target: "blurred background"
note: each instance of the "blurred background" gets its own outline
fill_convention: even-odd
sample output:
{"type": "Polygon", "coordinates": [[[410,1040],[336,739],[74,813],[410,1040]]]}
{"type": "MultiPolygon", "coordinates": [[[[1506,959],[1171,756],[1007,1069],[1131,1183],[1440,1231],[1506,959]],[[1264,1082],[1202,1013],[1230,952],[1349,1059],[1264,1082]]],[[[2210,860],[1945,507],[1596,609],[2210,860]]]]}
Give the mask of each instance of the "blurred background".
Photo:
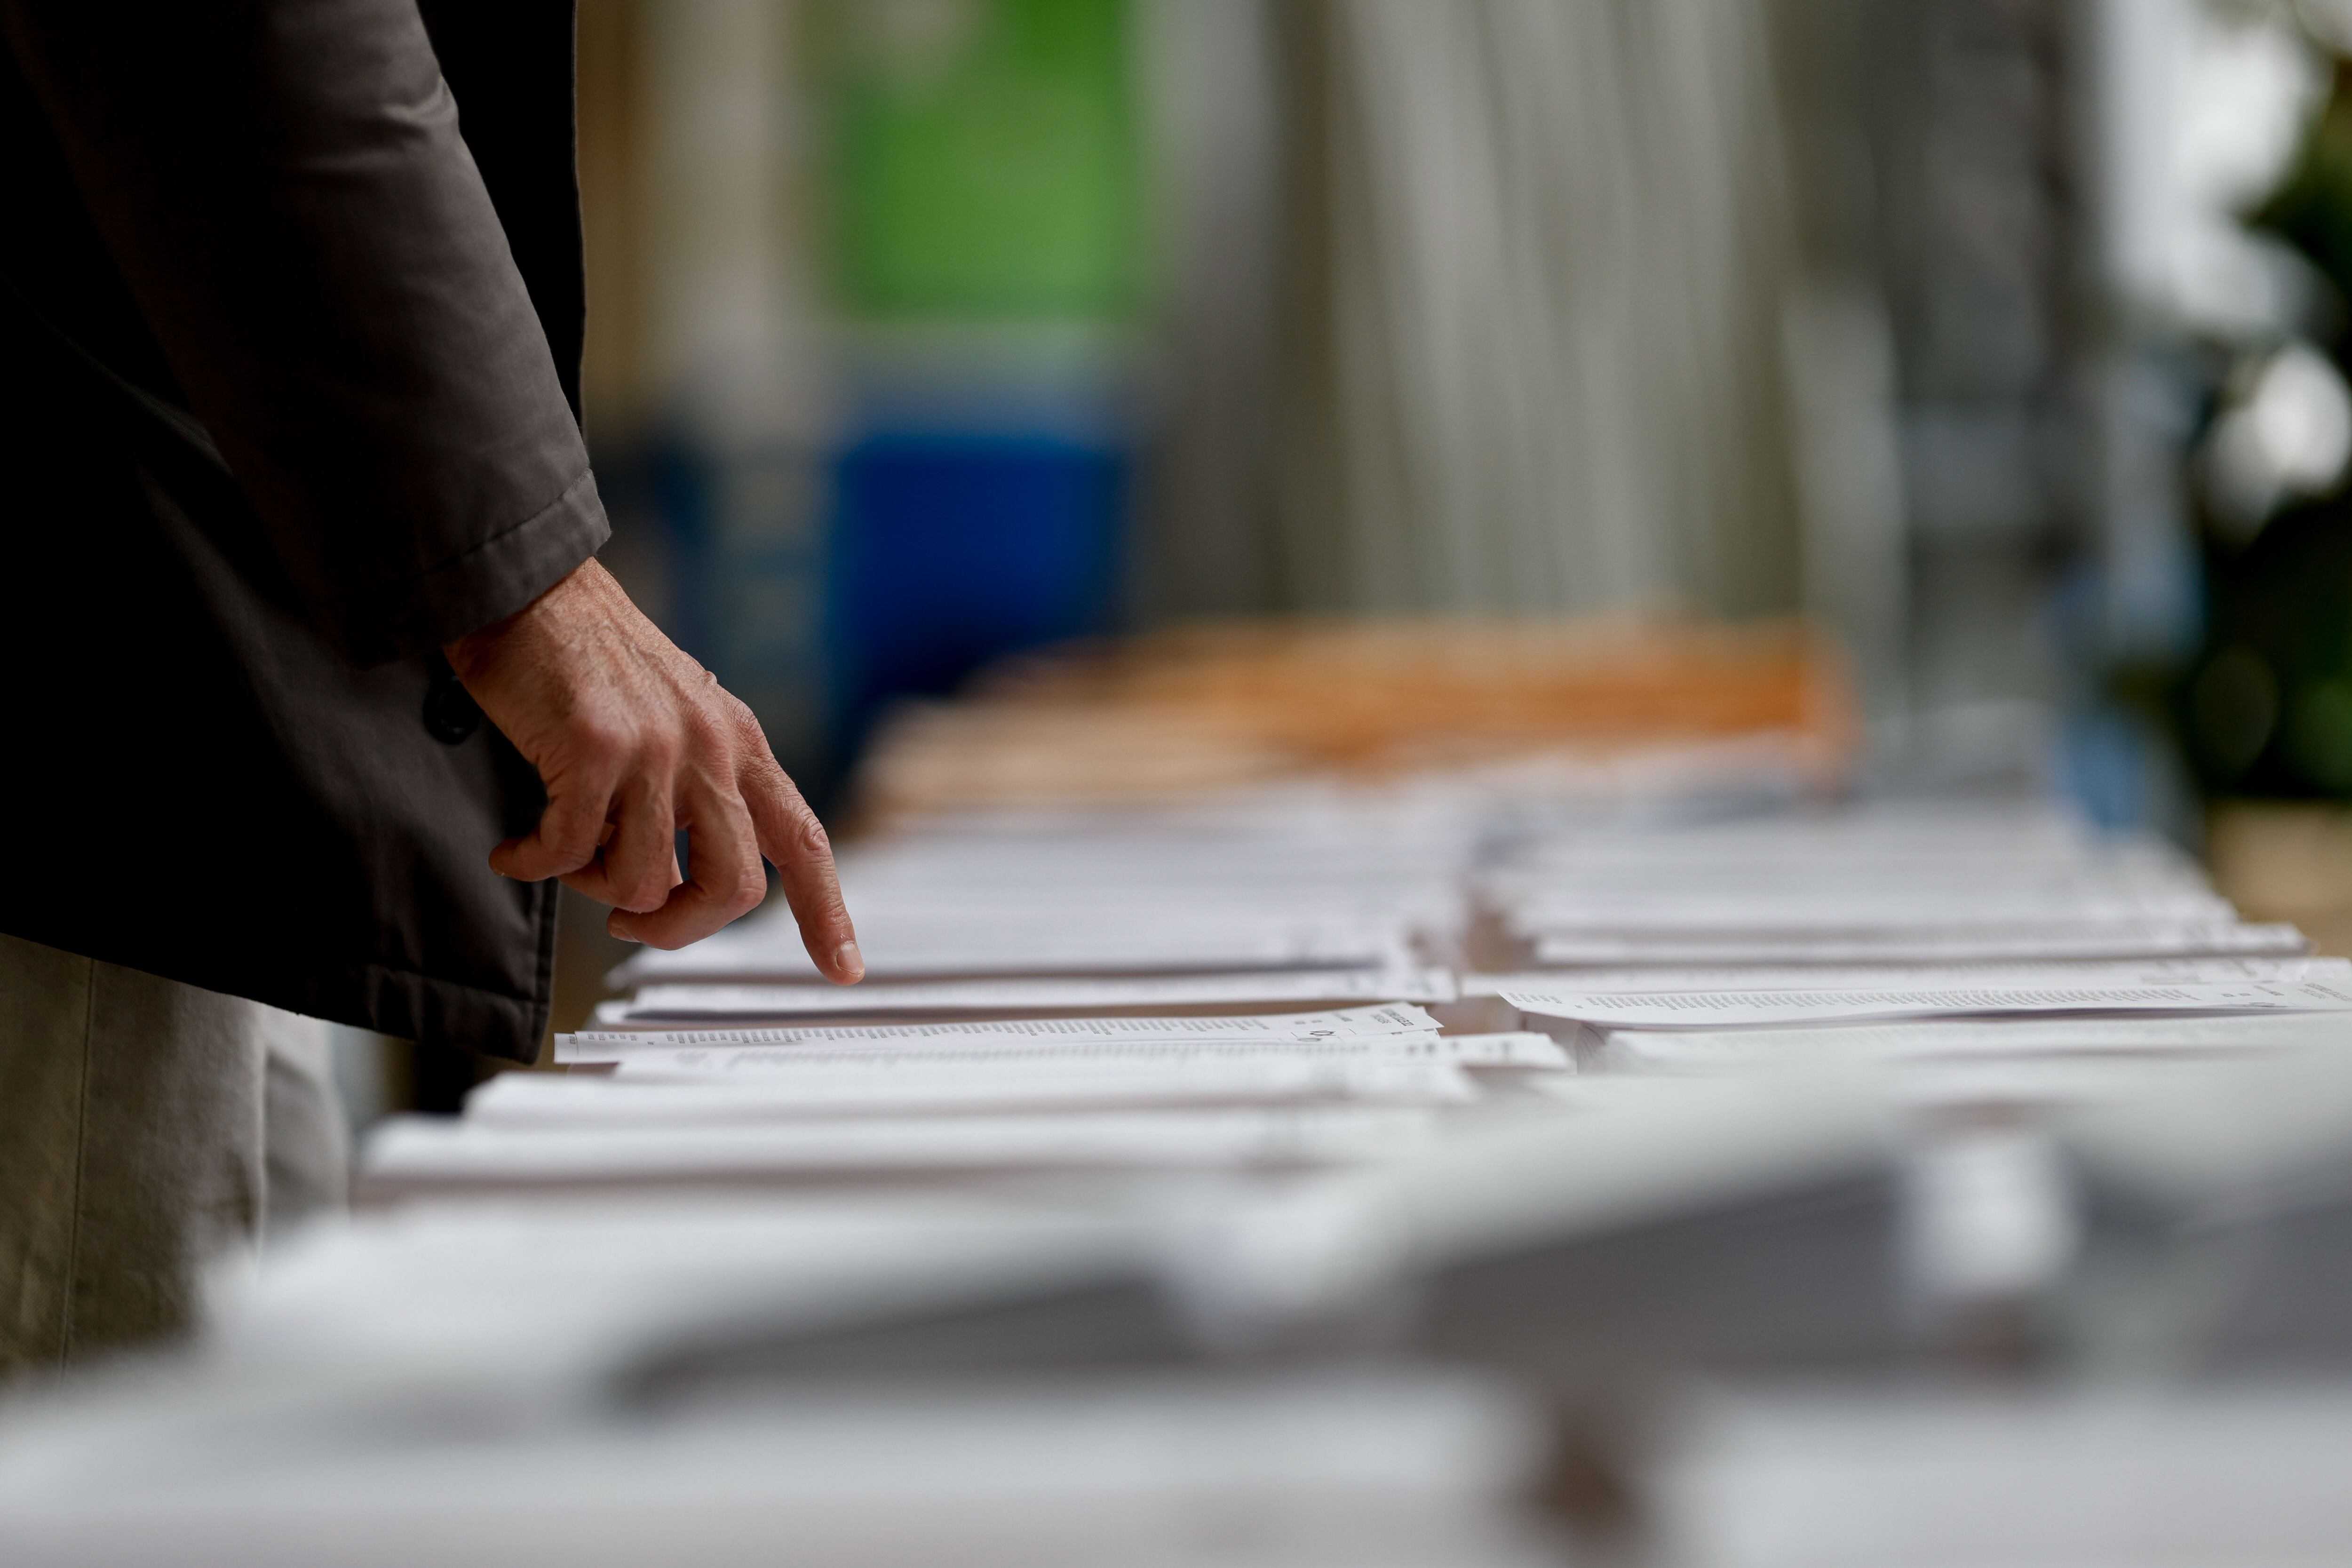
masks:
{"type": "Polygon", "coordinates": [[[580,33],[582,161],[591,287],[587,417],[617,525],[611,563],[667,628],[755,705],[786,762],[830,803],[893,700],[947,692],[997,656],[1075,637],[1228,616],[1536,616],[1611,610],[1811,618],[1847,649],[1879,751],[2047,724],[2064,785],[2101,820],[2196,837],[2202,796],[2331,797],[2352,786],[2352,564],[2337,489],[2352,428],[2340,370],[2352,226],[2352,109],[2335,91],[2352,8],[2213,0],[583,0],[580,33]]]}

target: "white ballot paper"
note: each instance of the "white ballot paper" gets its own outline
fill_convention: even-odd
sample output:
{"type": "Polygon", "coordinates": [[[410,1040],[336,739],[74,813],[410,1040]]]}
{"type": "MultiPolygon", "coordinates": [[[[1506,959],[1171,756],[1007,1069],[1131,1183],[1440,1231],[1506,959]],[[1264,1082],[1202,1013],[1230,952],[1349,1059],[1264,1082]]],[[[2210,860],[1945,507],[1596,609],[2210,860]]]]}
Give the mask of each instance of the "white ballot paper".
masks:
{"type": "MultiPolygon", "coordinates": [[[[2006,1058],[1891,1059],[1885,1090],[1894,1102],[1918,1109],[2040,1106],[2110,1101],[2161,1069],[2149,1058],[2120,1056],[2019,1057],[2006,1058]]],[[[1620,1071],[1534,1080],[1530,1088],[1541,1099],[1593,1109],[1578,1086],[1667,1084],[1667,1074],[1710,1074],[1723,1079],[1764,1070],[1762,1064],[1619,1063],[1620,1071]]]]}
{"type": "Polygon", "coordinates": [[[1507,911],[1507,921],[1513,930],[1538,937],[1572,932],[1616,936],[1649,932],[1691,936],[1733,932],[1785,937],[1805,933],[1868,935],[1898,931],[1924,939],[1928,933],[2015,933],[2041,927],[2055,931],[2105,924],[2213,924],[2235,921],[2236,910],[2216,895],[2194,891],[2084,897],[1936,895],[1936,890],[1873,893],[1798,889],[1752,895],[1713,894],[1699,890],[1622,897],[1601,892],[1549,891],[1517,901],[1507,911]]]}
{"type": "Polygon", "coordinates": [[[1849,934],[1818,939],[1750,938],[1690,940],[1674,936],[1643,939],[1601,933],[1547,934],[1536,940],[1536,962],[1552,966],[1774,964],[1948,963],[2037,960],[2087,961],[2172,957],[2291,955],[2307,953],[2311,943],[2297,928],[2285,924],[2156,922],[1974,930],[1940,933],[1898,931],[1849,934]]]}
{"type": "MultiPolygon", "coordinates": [[[[1232,910],[1200,912],[1181,920],[1152,920],[1105,911],[1082,923],[1062,910],[1052,920],[991,920],[980,912],[958,922],[880,920],[858,907],[859,940],[868,975],[882,981],[950,975],[1103,973],[1143,974],[1275,968],[1385,966],[1407,961],[1410,932],[1402,921],[1267,919],[1232,910]]],[[[634,956],[613,973],[614,985],[702,980],[816,980],[796,926],[763,921],[739,925],[673,952],[652,949],[634,956]]]]}
{"type": "Polygon", "coordinates": [[[1822,1053],[1919,1062],[1988,1060],[2205,1057],[2317,1047],[2352,1048],[2352,1016],[2340,1013],[2264,1013],[2190,1018],[2132,1017],[1943,1019],[1903,1024],[1700,1031],[1611,1030],[1603,1040],[1603,1059],[1612,1066],[1635,1069],[1738,1070],[1822,1053]]]}
{"type": "Polygon", "coordinates": [[[2352,989],[2352,959],[2289,957],[2285,958],[2223,958],[1937,965],[1807,966],[1729,965],[1703,968],[1637,968],[1462,975],[1458,983],[1464,997],[1498,996],[1514,990],[1569,987],[1580,992],[1664,992],[1898,990],[2065,988],[2228,983],[2237,981],[2318,982],[2352,989]]]}
{"type": "Polygon", "coordinates": [[[823,1048],[842,1051],[877,1049],[1022,1049],[1048,1047],[1091,1049],[1115,1045],[1185,1044],[1219,1040],[1277,1046],[1364,1037],[1436,1036],[1438,1022],[1416,1005],[1393,1004],[1321,1012],[1266,1015],[1089,1017],[663,1030],[593,1030],[556,1037],[556,1059],[563,1064],[619,1061],[635,1054],[709,1047],[823,1048]]]}
{"type": "Polygon", "coordinates": [[[1642,1028],[1697,1029],[1733,1026],[2039,1013],[2137,1013],[2325,1012],[2352,1010],[2352,988],[2313,982],[2239,982],[2158,985],[1867,988],[1804,991],[1592,992],[1564,984],[1515,986],[1499,992],[1502,999],[1523,1013],[1572,1019],[1595,1026],[1642,1028]]]}
{"type": "Polygon", "coordinates": [[[1360,971],[1282,971],[1160,978],[878,983],[842,988],[827,984],[652,985],[614,1010],[621,1021],[921,1013],[1024,1013],[1119,1007],[1174,1007],[1291,1002],[1389,1001],[1416,1003],[1451,1003],[1456,994],[1451,972],[1434,967],[1360,971]]]}
{"type": "Polygon", "coordinates": [[[1141,1038],[1086,1039],[966,1037],[937,1041],[878,1042],[845,1050],[826,1045],[659,1047],[660,1037],[643,1037],[654,1043],[619,1055],[613,1077],[634,1081],[711,1082],[877,1059],[955,1069],[981,1063],[1042,1067],[1104,1060],[1164,1064],[1303,1058],[1317,1060],[1411,1060],[1451,1063],[1462,1068],[1558,1071],[1572,1065],[1563,1047],[1540,1033],[1518,1032],[1474,1035],[1407,1034],[1348,1036],[1298,1041],[1141,1038]]]}
{"type": "Polygon", "coordinates": [[[1477,1092],[1458,1065],[1431,1060],[1265,1055],[1176,1059],[1097,1058],[950,1063],[876,1054],[846,1062],[838,1058],[727,1079],[681,1084],[649,1079],[506,1072],[475,1089],[465,1108],[469,1121],[489,1126],[625,1126],[842,1117],[1328,1101],[1428,1105],[1469,1103],[1477,1092]]]}
{"type": "Polygon", "coordinates": [[[1722,886],[1801,879],[1811,886],[1879,881],[1893,872],[1904,886],[1928,879],[1971,887],[2104,888],[2169,888],[2203,885],[2207,880],[2194,861],[2169,845],[2137,839],[2097,849],[2047,850],[1984,842],[1943,847],[1917,840],[1839,847],[1816,841],[1734,846],[1685,832],[1674,837],[1633,838],[1615,855],[1595,840],[1570,853],[1536,844],[1525,857],[1486,871],[1485,881],[1604,883],[1612,879],[1634,880],[1669,870],[1680,879],[1722,886]]]}
{"type": "Polygon", "coordinates": [[[1534,847],[1535,858],[1557,864],[1643,862],[1674,856],[1705,863],[1781,856],[1811,859],[1891,854],[1994,856],[2034,861],[2077,860],[2098,852],[2105,844],[2079,815],[2042,803],[2004,805],[1864,805],[1822,813],[1692,821],[1570,827],[1534,847]]]}
{"type": "Polygon", "coordinates": [[[784,1180],[1066,1170],[1186,1170],[1349,1164],[1403,1156],[1425,1147],[1433,1131],[1431,1111],[1412,1108],[1318,1106],[1300,1107],[882,1119],[671,1127],[514,1129],[430,1117],[394,1118],[371,1136],[361,1168],[366,1183],[379,1191],[529,1184],[604,1184],[669,1181],[784,1180]]]}

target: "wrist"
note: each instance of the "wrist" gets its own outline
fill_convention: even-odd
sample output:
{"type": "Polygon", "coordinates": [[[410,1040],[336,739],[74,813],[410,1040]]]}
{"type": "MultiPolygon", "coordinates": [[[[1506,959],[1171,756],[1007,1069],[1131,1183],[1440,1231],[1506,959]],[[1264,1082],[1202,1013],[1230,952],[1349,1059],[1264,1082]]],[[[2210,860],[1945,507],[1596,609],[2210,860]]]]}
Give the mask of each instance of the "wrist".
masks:
{"type": "Polygon", "coordinates": [[[583,592],[593,593],[600,578],[609,580],[600,563],[593,555],[550,586],[521,609],[509,616],[444,644],[441,651],[461,681],[516,634],[561,613],[563,605],[583,592]]]}

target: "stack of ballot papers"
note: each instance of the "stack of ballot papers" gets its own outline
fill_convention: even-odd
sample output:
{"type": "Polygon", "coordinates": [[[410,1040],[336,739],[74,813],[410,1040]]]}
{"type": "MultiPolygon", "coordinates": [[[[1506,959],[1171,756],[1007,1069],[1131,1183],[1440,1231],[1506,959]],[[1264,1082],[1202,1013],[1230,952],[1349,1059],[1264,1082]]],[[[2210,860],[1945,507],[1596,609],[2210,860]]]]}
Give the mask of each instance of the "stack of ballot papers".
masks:
{"type": "Polygon", "coordinates": [[[1466,881],[1475,847],[1475,818],[1448,802],[1278,801],[1217,811],[1034,819],[1003,816],[938,824],[842,853],[844,893],[856,920],[867,980],[852,990],[825,984],[807,957],[790,910],[778,905],[695,945],[633,956],[611,978],[635,994],[600,1008],[602,1026],[810,1018],[1019,1018],[1065,1015],[1238,1014],[1361,1002],[1445,1003],[1454,998],[1452,973],[1440,963],[1457,950],[1467,917],[1466,881]]]}
{"type": "Polygon", "coordinates": [[[1539,1034],[1447,1036],[1428,1008],[1451,1004],[1482,819],[1461,800],[1437,795],[1308,792],[1177,809],[980,814],[919,824],[844,852],[839,864],[868,974],[852,988],[824,982],[782,904],[688,949],[637,954],[611,977],[631,994],[598,1006],[592,1028],[557,1040],[564,1079],[509,1077],[482,1088],[456,1123],[403,1120],[379,1130],[365,1152],[364,1190],[379,1197],[516,1187],[964,1181],[994,1175],[1297,1172],[1393,1160],[1427,1145],[1437,1118],[1478,1107],[1496,1076],[1566,1071],[1567,1054],[1539,1034]]]}
{"type": "Polygon", "coordinates": [[[2094,1101],[2162,1063],[2247,1050],[2292,1049],[2319,1039],[2352,1044],[2352,962],[2301,957],[1923,966],[1618,970],[1466,977],[1464,988],[1566,1029],[1580,1044],[1588,1067],[1605,1073],[1734,1073],[1774,1070],[1803,1060],[1870,1060],[1893,1070],[1893,1093],[1926,1104],[2094,1101]]]}
{"type": "Polygon", "coordinates": [[[1881,807],[1694,820],[1517,814],[1509,833],[1442,794],[1388,799],[1303,798],[1190,812],[976,815],[919,825],[842,858],[871,976],[855,988],[822,983],[781,907],[682,952],[641,953],[613,977],[633,993],[598,1007],[593,1027],[557,1039],[562,1075],[502,1076],[478,1090],[459,1121],[398,1120],[376,1131],[364,1158],[364,1191],[379,1198],[542,1189],[964,1182],[991,1177],[1188,1176],[1353,1168],[1411,1157],[1457,1119],[1544,1104],[1592,1110],[1594,1076],[1726,1074],[1834,1056],[1902,1068],[1911,1097],[2095,1098],[2105,1074],[2232,1047],[2214,1029],[2352,1016],[2352,963],[2313,957],[2294,928],[2248,924],[2169,847],[2101,836],[2052,807],[1881,807]],[[1520,967],[1463,975],[1436,959],[1465,951],[1477,913],[1520,967]]]}
{"type": "Polygon", "coordinates": [[[827,984],[677,984],[646,985],[631,999],[600,1005],[596,1021],[609,1025],[635,1022],[810,1017],[938,1016],[1020,1018],[1119,1009],[1140,1013],[1244,1012],[1270,1003],[1306,1005],[1344,1001],[1450,1002],[1456,996],[1453,974],[1444,969],[1391,966],[1376,969],[1264,970],[1234,973],[1122,978],[1070,978],[892,982],[869,979],[852,988],[827,984]]]}
{"type": "Polygon", "coordinates": [[[1731,968],[1689,972],[1537,974],[1471,977],[1470,994],[1498,996],[1524,1013],[1620,1028],[1688,1028],[1923,1018],[2035,1015],[2295,1013],[2352,1011],[2352,960],[2286,959],[2130,963],[2126,962],[1940,969],[1890,966],[1881,969],[1731,968]]]}
{"type": "Polygon", "coordinates": [[[2177,850],[2146,841],[2107,841],[2055,810],[1922,809],[1866,811],[1628,832],[1573,832],[1528,847],[1514,864],[1487,872],[1480,893],[1535,963],[1544,968],[1738,965],[1830,965],[2294,955],[2308,946],[2291,926],[2246,924],[2177,850]]]}
{"type": "Polygon", "coordinates": [[[2150,840],[2101,837],[2054,809],[1907,807],[1551,836],[1483,875],[1480,888],[1524,967],[1461,978],[1464,997],[1491,998],[1573,1046],[1589,1069],[1605,1073],[1738,1073],[1836,1056],[1899,1068],[1899,1094],[1926,1101],[2091,1100],[2168,1061],[2324,1039],[2352,1040],[2352,963],[2314,957],[2294,927],[2245,923],[2179,852],[2150,840]]]}
{"type": "Polygon", "coordinates": [[[1278,1170],[1351,1165],[1399,1157],[1426,1146],[1436,1115],[1481,1101],[1480,1076],[1557,1073],[1570,1065],[1562,1047],[1538,1033],[1448,1036],[1422,1006],[1390,1004],[1331,1011],[1235,1016],[968,1020],[948,1023],[653,1031],[599,1030],[559,1037],[557,1054],[568,1075],[504,1074],[476,1089],[461,1120],[401,1119],[379,1130],[367,1148],[366,1185],[376,1194],[538,1185],[811,1182],[1050,1172],[1278,1170]]]}
{"type": "MultiPolygon", "coordinates": [[[[1014,976],[1146,976],[1324,970],[1374,973],[1411,967],[1418,952],[1448,943],[1462,923],[1469,843],[1455,815],[1335,807],[1302,821],[1293,809],[1234,813],[1206,820],[967,825],[961,832],[938,828],[843,851],[838,865],[870,979],[880,983],[1014,976]]],[[[622,966],[614,978],[622,984],[716,981],[817,982],[789,910],[778,907],[677,952],[646,952],[622,966]]]]}
{"type": "MultiPolygon", "coordinates": [[[[1463,1124],[1404,1154],[1271,1180],[978,1183],[776,1188],[515,1186],[492,1194],[481,1177],[501,1142],[477,1136],[469,1185],[443,1184],[276,1245],[256,1272],[226,1279],[212,1296],[211,1358],[290,1378],[310,1368],[373,1365],[465,1400],[497,1386],[526,1404],[584,1386],[635,1386],[652,1378],[728,1384],[740,1373],[835,1374],[854,1366],[1027,1373],[1091,1363],[1186,1364],[1297,1344],[1413,1349],[1403,1336],[1417,1320],[1450,1361],[1518,1367],[1636,1345],[1654,1358],[1701,1357],[1727,1343],[1883,1348],[1886,1277],[1895,1256],[1885,1108],[1851,1090],[1631,1079],[1607,1082],[1626,1094],[1536,1103],[1530,1113],[1463,1124]],[[1685,1219],[1722,1211],[1765,1226],[1772,1245],[1720,1251],[1678,1239],[1685,1219]],[[1617,1267],[1531,1304],[1515,1278],[1575,1273],[1592,1258],[1676,1259],[1669,1270],[1617,1267]],[[1457,1338],[1465,1322],[1513,1326],[1457,1338]],[[1806,1259],[1789,1289],[1788,1246],[1806,1259]]],[[[903,1126],[868,1126],[874,1137],[909,1137],[903,1126]]]]}

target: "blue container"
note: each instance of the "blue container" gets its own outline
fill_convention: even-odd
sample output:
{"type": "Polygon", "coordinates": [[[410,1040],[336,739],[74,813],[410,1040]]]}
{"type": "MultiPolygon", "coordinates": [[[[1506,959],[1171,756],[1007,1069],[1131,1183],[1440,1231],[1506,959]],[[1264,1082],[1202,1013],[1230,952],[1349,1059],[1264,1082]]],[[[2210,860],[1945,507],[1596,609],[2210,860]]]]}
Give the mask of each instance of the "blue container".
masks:
{"type": "Polygon", "coordinates": [[[826,637],[835,696],[836,755],[852,756],[878,710],[895,697],[947,693],[982,665],[1005,653],[1113,628],[1130,460],[1122,447],[1057,434],[878,430],[842,449],[834,469],[828,547],[826,637]]]}

